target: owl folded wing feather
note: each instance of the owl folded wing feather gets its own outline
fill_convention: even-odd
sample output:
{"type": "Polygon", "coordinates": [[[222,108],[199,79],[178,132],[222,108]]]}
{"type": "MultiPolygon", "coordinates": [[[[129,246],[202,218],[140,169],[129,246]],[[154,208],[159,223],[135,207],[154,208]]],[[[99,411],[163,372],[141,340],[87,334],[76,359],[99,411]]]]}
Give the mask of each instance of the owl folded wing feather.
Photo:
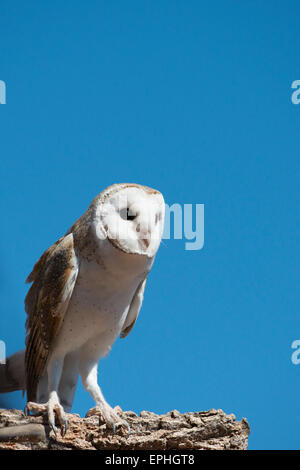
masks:
{"type": "Polygon", "coordinates": [[[135,293],[131,302],[130,307],[121,332],[120,337],[124,338],[129,334],[133,327],[136,321],[140,311],[143,300],[144,292],[147,279],[147,276],[139,285],[135,293]]]}
{"type": "Polygon", "coordinates": [[[32,273],[27,277],[27,282],[33,282],[25,300],[25,309],[27,313],[26,330],[26,350],[25,357],[27,398],[30,402],[36,400],[37,386],[42,375],[50,352],[54,341],[57,335],[68,307],[69,302],[74,288],[78,273],[78,264],[76,255],[74,249],[74,242],[72,232],[60,239],[55,243],[43,254],[34,267],[32,273]]]}

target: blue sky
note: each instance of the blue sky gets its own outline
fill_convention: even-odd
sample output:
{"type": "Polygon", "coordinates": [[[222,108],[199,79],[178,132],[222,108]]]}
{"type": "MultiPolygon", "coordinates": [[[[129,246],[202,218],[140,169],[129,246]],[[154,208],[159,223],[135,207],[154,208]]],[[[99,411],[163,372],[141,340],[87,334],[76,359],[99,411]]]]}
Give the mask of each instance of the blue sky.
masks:
{"type": "MultiPolygon", "coordinates": [[[[142,311],[132,332],[127,338],[116,342],[110,355],[100,363],[99,377],[104,395],[111,404],[139,412],[145,409],[163,413],[175,408],[182,412],[221,408],[226,412],[247,418],[251,427],[249,449],[299,449],[299,407],[300,367],[291,363],[292,342],[300,338],[299,311],[299,140],[300,106],[291,103],[291,83],[300,78],[299,1],[257,1],[163,1],[88,1],[1,2],[0,33],[0,79],[6,82],[6,105],[0,105],[1,177],[0,287],[1,293],[0,339],[5,340],[8,355],[23,347],[25,315],[23,302],[28,288],[23,282],[40,254],[69,228],[102,189],[115,182],[136,182],[161,190],[168,204],[205,204],[205,245],[201,251],[186,251],[184,240],[166,240],[160,249],[148,282],[142,311]]],[[[83,415],[94,403],[80,385],[73,410],[83,415]]],[[[25,404],[18,391],[5,399],[9,406],[20,407],[25,404]]]]}

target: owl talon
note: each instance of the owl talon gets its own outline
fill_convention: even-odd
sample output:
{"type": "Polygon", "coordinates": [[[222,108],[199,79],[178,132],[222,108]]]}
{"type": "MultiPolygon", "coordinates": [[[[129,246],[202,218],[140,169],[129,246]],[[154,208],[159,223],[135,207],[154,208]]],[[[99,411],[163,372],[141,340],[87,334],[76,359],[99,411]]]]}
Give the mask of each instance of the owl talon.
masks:
{"type": "Polygon", "coordinates": [[[64,437],[66,433],[67,433],[68,427],[68,419],[65,417],[63,421],[63,425],[61,429],[61,432],[64,437]]]}
{"type": "Polygon", "coordinates": [[[132,434],[131,433],[131,429],[129,423],[126,421],[124,421],[125,424],[127,428],[128,435],[132,434]]]}
{"type": "Polygon", "coordinates": [[[55,413],[56,413],[58,420],[60,424],[61,435],[64,436],[68,429],[68,420],[63,410],[62,406],[58,403],[49,402],[45,404],[40,404],[32,402],[28,402],[24,408],[24,412],[26,416],[30,416],[31,411],[33,411],[35,415],[42,414],[48,414],[48,422],[50,428],[54,433],[56,437],[58,429],[55,424],[55,413]]]}
{"type": "Polygon", "coordinates": [[[99,416],[99,425],[106,424],[106,428],[111,430],[114,435],[117,432],[119,428],[126,428],[129,435],[131,432],[128,422],[119,417],[115,410],[109,407],[103,409],[102,407],[96,406],[88,411],[86,417],[95,415],[99,416]]]}
{"type": "Polygon", "coordinates": [[[45,404],[40,404],[32,402],[27,402],[24,409],[24,414],[27,416],[31,416],[31,411],[33,411],[35,416],[40,415],[47,412],[47,409],[45,404]]]}
{"type": "MultiPolygon", "coordinates": [[[[112,421],[114,420],[108,420],[110,421],[106,421],[106,427],[112,430],[112,433],[115,434],[116,432],[116,424],[112,421]]],[[[101,422],[101,418],[99,421],[99,425],[101,422]]]]}
{"type": "Polygon", "coordinates": [[[130,426],[129,426],[128,422],[120,418],[117,415],[110,418],[109,423],[107,420],[107,425],[111,427],[112,429],[113,434],[114,434],[119,430],[117,429],[121,429],[125,427],[127,429],[127,433],[130,434],[131,432],[130,426]]]}
{"type": "Polygon", "coordinates": [[[119,417],[118,420],[116,422],[113,420],[106,421],[106,425],[112,429],[112,433],[114,434],[118,431],[117,430],[125,427],[127,429],[127,433],[130,434],[131,432],[130,426],[127,421],[123,420],[122,421],[119,417]]]}
{"type": "Polygon", "coordinates": [[[50,422],[52,423],[49,422],[49,425],[52,431],[53,431],[56,437],[57,434],[57,428],[54,423],[50,422]]]}

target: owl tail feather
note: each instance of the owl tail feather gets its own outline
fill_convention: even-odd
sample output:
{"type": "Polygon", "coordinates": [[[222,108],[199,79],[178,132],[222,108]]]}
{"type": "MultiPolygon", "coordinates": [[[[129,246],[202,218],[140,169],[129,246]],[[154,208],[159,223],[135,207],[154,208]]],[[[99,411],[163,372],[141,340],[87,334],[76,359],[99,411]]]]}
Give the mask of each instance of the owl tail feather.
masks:
{"type": "Polygon", "coordinates": [[[8,357],[5,364],[0,364],[0,393],[7,393],[19,390],[23,390],[23,395],[25,388],[25,350],[22,350],[8,357]]]}

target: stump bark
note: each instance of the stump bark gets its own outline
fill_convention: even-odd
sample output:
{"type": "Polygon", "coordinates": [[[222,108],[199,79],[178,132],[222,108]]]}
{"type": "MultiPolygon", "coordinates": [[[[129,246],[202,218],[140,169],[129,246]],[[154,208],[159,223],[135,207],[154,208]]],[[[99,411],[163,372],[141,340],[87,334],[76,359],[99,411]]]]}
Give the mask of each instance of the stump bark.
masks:
{"type": "Polygon", "coordinates": [[[131,430],[130,434],[123,428],[118,428],[114,434],[102,423],[100,415],[88,415],[84,419],[76,414],[68,414],[69,427],[65,436],[61,435],[60,431],[55,435],[49,429],[44,416],[25,416],[21,410],[12,410],[0,409],[0,449],[33,450],[51,449],[56,450],[162,450],[247,450],[248,438],[250,430],[247,420],[243,418],[238,422],[233,414],[226,414],[221,410],[212,409],[208,411],[181,413],[176,410],[160,415],[147,411],[141,412],[140,416],[131,411],[123,411],[116,406],[119,415],[129,423],[131,430]]]}

